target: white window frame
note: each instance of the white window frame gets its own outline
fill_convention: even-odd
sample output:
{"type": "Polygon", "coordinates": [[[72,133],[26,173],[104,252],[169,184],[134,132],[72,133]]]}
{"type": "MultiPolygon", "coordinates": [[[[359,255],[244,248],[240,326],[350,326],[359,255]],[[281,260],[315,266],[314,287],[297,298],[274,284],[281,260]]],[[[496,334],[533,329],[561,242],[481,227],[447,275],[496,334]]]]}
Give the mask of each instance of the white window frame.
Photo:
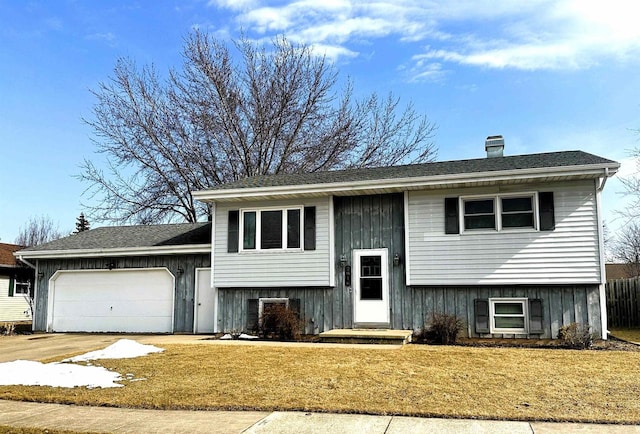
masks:
{"type": "Polygon", "coordinates": [[[284,304],[287,309],[289,308],[289,298],[279,297],[281,298],[259,298],[258,316],[258,320],[259,326],[262,326],[262,319],[264,311],[264,305],[272,303],[275,304],[284,304]]]}
{"type": "Polygon", "coordinates": [[[14,281],[14,288],[13,295],[16,296],[28,296],[30,293],[31,284],[30,280],[20,280],[16,278],[14,281]]]}
{"type": "Polygon", "coordinates": [[[499,298],[489,298],[490,333],[501,334],[528,334],[529,327],[528,298],[506,298],[503,297],[499,298]],[[524,328],[501,328],[495,327],[495,317],[524,317],[524,328]],[[522,315],[512,314],[495,314],[495,305],[503,303],[522,303],[522,315]]]}
{"type": "Polygon", "coordinates": [[[239,239],[238,242],[239,252],[249,253],[262,252],[300,252],[304,250],[304,206],[288,206],[286,207],[268,207],[240,209],[239,228],[238,235],[239,239]],[[264,211],[281,211],[282,215],[282,248],[262,249],[261,242],[262,225],[261,222],[261,213],[264,211]],[[288,210],[298,210],[300,218],[299,227],[299,235],[300,239],[298,248],[287,248],[288,235],[287,231],[288,215],[288,210]],[[256,218],[255,249],[244,249],[244,223],[245,213],[256,212],[256,218]]]}
{"type": "Polygon", "coordinates": [[[506,231],[510,232],[525,231],[539,231],[538,192],[526,192],[484,195],[477,195],[461,196],[459,199],[459,225],[461,233],[466,233],[499,232],[506,231]],[[512,198],[531,198],[533,217],[533,227],[513,227],[503,228],[502,223],[502,199],[509,199],[512,198]],[[466,201],[488,200],[493,199],[494,206],[495,228],[493,229],[482,228],[478,229],[465,229],[465,210],[464,206],[466,201]]]}

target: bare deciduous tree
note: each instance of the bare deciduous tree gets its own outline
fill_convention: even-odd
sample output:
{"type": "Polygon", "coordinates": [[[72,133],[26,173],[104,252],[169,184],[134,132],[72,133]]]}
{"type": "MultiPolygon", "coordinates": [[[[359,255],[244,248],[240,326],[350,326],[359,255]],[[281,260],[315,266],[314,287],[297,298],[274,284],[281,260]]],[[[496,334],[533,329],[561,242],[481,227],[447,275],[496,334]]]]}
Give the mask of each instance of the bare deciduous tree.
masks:
{"type": "Polygon", "coordinates": [[[339,90],[337,70],[323,57],[316,56],[308,46],[294,44],[282,37],[275,39],[269,49],[244,39],[234,42],[231,48],[223,42],[203,33],[194,32],[185,41],[182,70],[170,70],[167,80],[162,80],[152,65],[138,69],[133,61],[122,59],[117,62],[113,77],[92,92],[98,100],[93,109],[94,118],[84,121],[93,128],[98,153],[105,155],[108,167],[105,171],[89,160],[85,160],[80,178],[89,183],[89,192],[100,204],[90,208],[92,217],[101,221],[147,223],[177,219],[192,222],[209,213],[208,208],[192,199],[191,191],[205,189],[253,175],[301,172],[431,161],[435,156],[435,147],[432,141],[436,127],[426,117],[417,113],[411,104],[402,109],[397,98],[390,94],[386,99],[373,94],[362,100],[354,100],[351,84],[339,90]]]}
{"type": "Polygon", "coordinates": [[[25,225],[21,228],[17,237],[14,243],[23,246],[28,247],[42,244],[62,237],[62,233],[59,230],[57,225],[53,223],[50,217],[44,215],[39,217],[31,217],[25,225]]]}
{"type": "Polygon", "coordinates": [[[613,255],[618,262],[623,263],[629,276],[640,276],[640,225],[634,222],[632,222],[621,229],[617,237],[613,246],[613,255]]]}

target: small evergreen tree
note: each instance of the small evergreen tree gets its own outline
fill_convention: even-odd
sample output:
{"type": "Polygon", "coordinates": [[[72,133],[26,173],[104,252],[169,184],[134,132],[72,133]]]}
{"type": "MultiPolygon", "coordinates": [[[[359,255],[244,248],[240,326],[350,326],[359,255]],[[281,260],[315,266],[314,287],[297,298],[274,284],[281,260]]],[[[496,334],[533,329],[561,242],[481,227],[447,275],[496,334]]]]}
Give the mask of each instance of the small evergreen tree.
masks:
{"type": "Polygon", "coordinates": [[[84,214],[81,212],[79,216],[76,220],[76,229],[74,233],[78,233],[89,230],[90,229],[90,225],[89,221],[85,218],[84,214]]]}

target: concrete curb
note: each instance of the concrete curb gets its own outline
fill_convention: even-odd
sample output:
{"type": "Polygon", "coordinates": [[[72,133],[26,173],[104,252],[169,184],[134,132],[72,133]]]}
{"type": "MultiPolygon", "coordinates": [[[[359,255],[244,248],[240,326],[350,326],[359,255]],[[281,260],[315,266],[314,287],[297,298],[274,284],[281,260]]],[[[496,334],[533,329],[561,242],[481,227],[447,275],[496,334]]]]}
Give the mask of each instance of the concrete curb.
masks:
{"type": "Polygon", "coordinates": [[[0,425],[25,428],[70,430],[86,432],[139,433],[249,433],[253,434],[270,433],[291,433],[310,434],[330,432],[336,434],[349,433],[396,434],[415,433],[497,433],[530,434],[581,433],[591,434],[602,433],[640,433],[640,426],[592,424],[534,422],[429,418],[320,413],[288,412],[218,411],[147,410],[35,403],[0,400],[0,425]]]}

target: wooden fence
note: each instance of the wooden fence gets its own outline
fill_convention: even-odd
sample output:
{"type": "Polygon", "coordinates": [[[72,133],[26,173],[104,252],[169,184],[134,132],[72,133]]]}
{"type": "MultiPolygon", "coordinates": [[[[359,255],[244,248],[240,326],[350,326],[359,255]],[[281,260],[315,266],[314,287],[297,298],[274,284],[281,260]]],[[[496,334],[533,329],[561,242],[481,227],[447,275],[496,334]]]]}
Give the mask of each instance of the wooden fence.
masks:
{"type": "Polygon", "coordinates": [[[606,296],[608,323],[608,328],[623,327],[640,327],[640,279],[636,277],[637,278],[609,280],[606,284],[606,296]]]}

